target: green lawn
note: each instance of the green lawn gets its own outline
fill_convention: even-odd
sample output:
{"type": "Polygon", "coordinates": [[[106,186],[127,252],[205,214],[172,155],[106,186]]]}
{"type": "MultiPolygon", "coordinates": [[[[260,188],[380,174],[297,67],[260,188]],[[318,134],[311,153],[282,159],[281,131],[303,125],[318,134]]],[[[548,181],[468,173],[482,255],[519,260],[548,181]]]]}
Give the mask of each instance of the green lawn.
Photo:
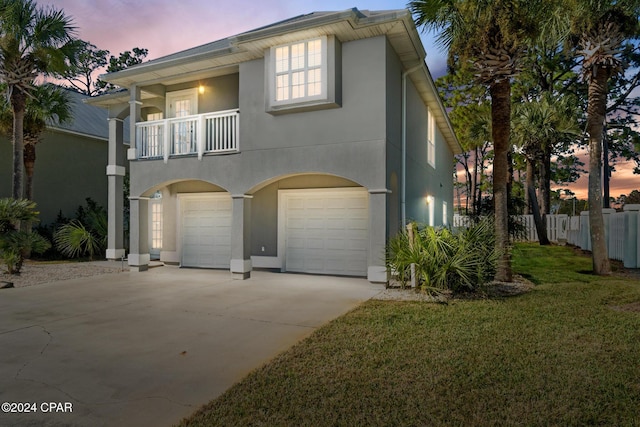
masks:
{"type": "Polygon", "coordinates": [[[602,278],[588,274],[592,261],[569,248],[518,245],[514,252],[514,270],[538,285],[529,294],[502,299],[456,300],[447,304],[370,301],[315,332],[310,337],[251,374],[220,397],[202,408],[182,425],[263,426],[408,426],[575,425],[640,426],[640,313],[611,308],[640,301],[640,280],[614,276],[602,278]]]}

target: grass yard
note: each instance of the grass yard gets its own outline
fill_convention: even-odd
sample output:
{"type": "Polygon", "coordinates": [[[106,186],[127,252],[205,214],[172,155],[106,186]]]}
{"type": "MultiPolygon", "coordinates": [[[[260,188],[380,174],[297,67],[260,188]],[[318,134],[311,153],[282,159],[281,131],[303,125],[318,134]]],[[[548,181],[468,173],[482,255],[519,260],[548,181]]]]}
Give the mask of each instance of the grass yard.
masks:
{"type": "Polygon", "coordinates": [[[455,300],[446,305],[421,302],[370,301],[318,330],[314,334],[253,373],[183,422],[183,426],[363,426],[367,425],[398,426],[584,425],[629,426],[640,425],[640,312],[624,309],[640,302],[640,279],[629,277],[597,277],[590,274],[591,260],[566,247],[543,247],[528,244],[516,246],[514,253],[514,270],[538,285],[528,294],[501,299],[455,300]]]}

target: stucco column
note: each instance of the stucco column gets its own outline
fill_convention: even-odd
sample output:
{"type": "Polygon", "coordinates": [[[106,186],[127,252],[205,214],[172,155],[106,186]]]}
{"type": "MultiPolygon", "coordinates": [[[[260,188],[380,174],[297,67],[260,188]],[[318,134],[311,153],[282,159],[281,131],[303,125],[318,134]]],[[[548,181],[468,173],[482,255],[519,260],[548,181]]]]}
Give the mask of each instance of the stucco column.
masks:
{"type": "Polygon", "coordinates": [[[163,263],[171,265],[179,265],[180,261],[177,248],[177,221],[178,215],[177,206],[178,204],[176,194],[167,187],[162,190],[162,220],[163,238],[162,249],[160,253],[160,259],[163,263]]]}
{"type": "Polygon", "coordinates": [[[625,268],[640,268],[640,204],[630,204],[624,206],[624,219],[625,231],[624,254],[624,258],[623,262],[625,268]]]}
{"type": "Polygon", "coordinates": [[[230,270],[234,279],[248,279],[252,270],[251,253],[251,200],[253,196],[241,194],[231,196],[233,201],[232,208],[231,259],[230,266],[230,270]]]}
{"type": "Polygon", "coordinates": [[[141,108],[142,104],[141,99],[141,89],[133,85],[130,89],[130,99],[129,103],[130,107],[130,147],[127,153],[128,160],[135,160],[137,157],[137,142],[136,138],[137,130],[135,124],[141,121],[141,108]]]}
{"type": "Polygon", "coordinates": [[[370,282],[383,283],[387,283],[387,273],[384,261],[387,230],[386,214],[387,198],[390,191],[386,189],[374,189],[369,191],[369,241],[367,277],[370,282]]]}
{"type": "Polygon", "coordinates": [[[130,200],[130,252],[128,257],[128,261],[131,271],[146,271],[150,261],[148,223],[149,218],[148,209],[148,198],[140,197],[132,197],[130,200]]]}
{"type": "Polygon", "coordinates": [[[121,164],[123,156],[124,147],[123,142],[123,120],[116,118],[110,118],[108,126],[109,128],[108,163],[106,170],[106,174],[108,178],[108,232],[106,258],[111,260],[120,259],[125,255],[124,245],[123,206],[123,178],[126,172],[125,167],[121,164]]]}

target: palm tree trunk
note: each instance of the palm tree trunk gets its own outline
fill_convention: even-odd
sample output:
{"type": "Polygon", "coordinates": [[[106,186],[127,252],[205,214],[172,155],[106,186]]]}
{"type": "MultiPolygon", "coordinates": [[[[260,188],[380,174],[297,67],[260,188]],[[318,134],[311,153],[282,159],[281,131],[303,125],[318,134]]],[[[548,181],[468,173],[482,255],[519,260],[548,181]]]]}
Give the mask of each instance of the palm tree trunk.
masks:
{"type": "Polygon", "coordinates": [[[508,159],[510,130],[511,86],[508,78],[490,85],[490,91],[492,102],[492,132],[494,148],[493,183],[496,238],[496,249],[500,253],[496,273],[495,280],[503,282],[512,282],[512,275],[509,242],[508,217],[508,201],[509,195],[507,189],[508,174],[509,170],[508,159]]]}
{"type": "Polygon", "coordinates": [[[610,182],[611,174],[609,162],[609,149],[607,136],[606,129],[604,129],[603,136],[603,167],[604,165],[603,172],[604,176],[603,183],[604,196],[603,201],[603,208],[610,208],[610,182]]]}
{"type": "Polygon", "coordinates": [[[533,159],[527,156],[526,159],[526,169],[525,194],[526,214],[532,214],[533,212],[532,204],[533,202],[532,198],[530,194],[535,194],[535,164],[533,159]],[[530,192],[532,188],[533,193],[530,192]]]}
{"type": "Polygon", "coordinates": [[[544,145],[542,152],[542,159],[540,173],[542,183],[541,188],[541,198],[540,208],[541,214],[545,215],[550,214],[551,191],[550,187],[551,175],[551,143],[547,141],[544,145]]]}
{"type": "Polygon", "coordinates": [[[33,142],[29,142],[24,144],[24,171],[26,176],[25,189],[25,198],[33,201],[33,182],[34,170],[36,158],[36,147],[33,142]]]}
{"type": "Polygon", "coordinates": [[[26,98],[23,92],[17,88],[14,88],[11,97],[11,101],[13,112],[13,170],[12,197],[15,199],[21,199],[23,196],[23,155],[24,151],[23,130],[26,98]]]}
{"type": "Polygon", "coordinates": [[[604,124],[607,95],[607,84],[609,76],[608,70],[603,67],[597,67],[592,74],[589,82],[588,91],[587,127],[589,139],[589,170],[588,191],[589,213],[593,268],[594,274],[605,275],[612,273],[605,239],[605,230],[602,209],[603,209],[601,185],[603,124],[604,124]]]}

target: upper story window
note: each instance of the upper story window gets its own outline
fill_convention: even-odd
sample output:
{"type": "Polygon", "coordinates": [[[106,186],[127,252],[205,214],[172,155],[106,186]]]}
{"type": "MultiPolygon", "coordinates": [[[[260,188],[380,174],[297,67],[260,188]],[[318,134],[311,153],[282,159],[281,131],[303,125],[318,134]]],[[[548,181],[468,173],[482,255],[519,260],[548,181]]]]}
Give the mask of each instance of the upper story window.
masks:
{"type": "Polygon", "coordinates": [[[276,102],[321,96],[326,86],[326,67],[322,64],[327,62],[325,58],[323,62],[323,51],[326,51],[326,39],[316,39],[275,48],[275,62],[276,90],[275,97],[276,102]]]}
{"type": "Polygon", "coordinates": [[[436,166],[435,158],[436,154],[435,144],[436,134],[436,126],[435,119],[430,109],[428,109],[428,129],[427,152],[427,158],[428,164],[435,168],[436,166]]]}
{"type": "Polygon", "coordinates": [[[334,36],[324,36],[318,38],[299,41],[273,47],[266,52],[266,73],[268,77],[268,84],[266,90],[266,110],[271,113],[300,111],[311,109],[335,107],[339,106],[339,91],[340,87],[339,62],[340,48],[334,36]]]}

